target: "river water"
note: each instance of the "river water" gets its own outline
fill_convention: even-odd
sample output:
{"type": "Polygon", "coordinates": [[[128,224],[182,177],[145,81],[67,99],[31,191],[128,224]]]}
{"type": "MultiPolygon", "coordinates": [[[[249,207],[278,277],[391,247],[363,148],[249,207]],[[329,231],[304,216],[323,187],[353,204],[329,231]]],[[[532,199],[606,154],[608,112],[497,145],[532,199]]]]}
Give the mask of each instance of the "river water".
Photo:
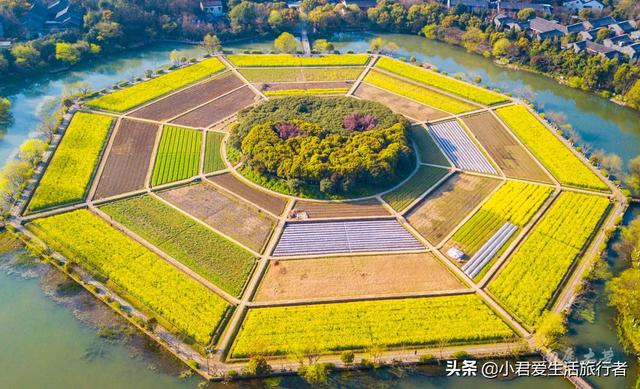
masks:
{"type": "MultiPolygon", "coordinates": [[[[0,271],[0,366],[4,367],[0,382],[2,388],[73,387],[112,388],[195,387],[198,381],[194,378],[181,378],[177,376],[183,367],[136,336],[130,341],[105,339],[100,329],[102,321],[119,323],[108,311],[95,304],[80,290],[72,301],[62,301],[56,295],[52,279],[56,276],[44,269],[26,278],[22,272],[0,271]],[[97,316],[99,320],[87,320],[86,316],[97,316]]],[[[399,45],[398,55],[414,56],[452,74],[463,73],[467,80],[479,75],[485,84],[533,101],[546,112],[571,124],[584,141],[604,150],[617,153],[627,160],[640,153],[640,114],[589,94],[560,86],[550,79],[526,72],[500,68],[490,61],[457,48],[413,36],[385,34],[385,38],[395,42],[399,45]]],[[[14,122],[0,131],[0,161],[7,161],[26,138],[33,135],[38,122],[36,113],[41,105],[58,96],[67,88],[77,82],[88,82],[94,88],[103,88],[121,80],[143,75],[144,71],[168,63],[170,50],[179,49],[189,56],[200,54],[199,48],[164,44],[131,51],[111,58],[83,65],[63,73],[22,81],[14,85],[0,85],[0,93],[12,101],[14,122]]],[[[333,385],[344,387],[456,388],[471,385],[478,388],[509,387],[528,388],[547,387],[570,388],[568,382],[558,379],[523,378],[511,381],[493,381],[481,379],[432,377],[428,368],[409,371],[392,369],[361,373],[340,374],[332,378],[333,385]]],[[[606,305],[603,283],[597,282],[587,304],[595,319],[588,321],[576,314],[571,318],[570,333],[565,341],[580,357],[592,348],[597,354],[611,347],[617,360],[625,358],[616,339],[613,310],[606,305]]],[[[333,37],[339,50],[366,51],[371,36],[360,34],[341,34],[333,37]]],[[[299,387],[303,383],[295,377],[258,382],[245,382],[242,386],[268,386],[299,387]]],[[[600,387],[621,388],[631,386],[632,377],[625,379],[600,379],[594,382],[600,387]]],[[[230,47],[236,49],[270,49],[271,43],[252,43],[230,47]]],[[[625,267],[611,252],[608,259],[615,274],[625,267]]],[[[22,254],[18,251],[4,255],[3,262],[11,261],[22,254]]]]}

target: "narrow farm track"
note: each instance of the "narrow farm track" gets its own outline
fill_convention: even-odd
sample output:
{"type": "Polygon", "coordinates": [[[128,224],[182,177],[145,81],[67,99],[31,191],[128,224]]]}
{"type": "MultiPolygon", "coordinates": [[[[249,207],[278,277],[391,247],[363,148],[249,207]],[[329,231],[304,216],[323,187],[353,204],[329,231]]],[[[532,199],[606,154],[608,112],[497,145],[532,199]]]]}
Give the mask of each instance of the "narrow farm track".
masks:
{"type": "MultiPolygon", "coordinates": [[[[319,253],[308,255],[303,249],[278,252],[278,244],[287,237],[288,217],[297,202],[304,203],[305,199],[274,192],[255,184],[237,172],[238,166],[233,166],[226,153],[227,133],[221,141],[220,169],[212,176],[205,169],[207,154],[207,131],[204,127],[182,126],[189,135],[180,137],[175,131],[164,137],[170,122],[241,90],[249,90],[263,101],[268,98],[246,79],[225,56],[217,56],[227,67],[227,71],[161,97],[123,114],[96,112],[117,119],[118,125],[138,112],[142,117],[134,120],[157,128],[150,154],[143,155],[146,160],[144,188],[128,188],[122,193],[105,192],[104,198],[92,200],[108,165],[108,158],[115,148],[120,125],[113,130],[93,177],[88,200],[26,215],[16,215],[10,222],[27,236],[34,236],[22,225],[36,219],[87,208],[188,276],[235,306],[227,321],[227,326],[215,343],[209,346],[214,349],[213,368],[219,372],[242,369],[246,362],[229,364],[227,357],[249,309],[272,307],[469,294],[475,294],[533,348],[532,331],[526,327],[486,290],[489,283],[505,267],[512,255],[544,216],[561,192],[568,191],[608,197],[615,201],[608,217],[581,257],[577,259],[563,281],[550,307],[553,312],[563,312],[570,308],[582,281],[582,276],[591,266],[605,237],[604,230],[611,228],[626,209],[627,201],[621,192],[590,165],[585,164],[610,187],[611,193],[603,193],[588,189],[570,188],[563,186],[496,114],[494,110],[523,102],[511,99],[491,107],[482,107],[476,102],[377,68],[376,70],[479,107],[473,111],[415,122],[422,125],[442,125],[448,121],[465,119],[474,115],[491,115],[515,144],[525,151],[522,155],[534,160],[537,165],[533,176],[541,181],[543,174],[548,176],[555,192],[515,236],[504,252],[477,283],[442,252],[444,245],[500,187],[499,184],[439,241],[431,243],[411,226],[403,214],[411,210],[440,188],[453,176],[462,172],[460,168],[450,168],[446,175],[424,191],[402,210],[395,210],[383,196],[405,185],[418,171],[421,166],[448,167],[420,162],[420,155],[416,152],[417,163],[413,172],[402,182],[384,192],[352,200],[380,201],[374,212],[389,213],[384,219],[393,222],[420,245],[422,251],[431,253],[443,267],[462,283],[463,287],[437,291],[362,294],[357,296],[317,297],[294,298],[275,301],[254,299],[269,267],[278,261],[317,258],[319,253]],[[255,255],[257,261],[240,297],[234,297],[99,210],[96,206],[147,193],[255,255]],[[205,179],[220,189],[255,207],[274,220],[275,226],[266,240],[263,251],[252,249],[216,229],[158,195],[157,191],[174,188],[205,179]],[[227,90],[209,101],[199,100],[199,105],[162,120],[149,119],[144,112],[153,112],[154,105],[186,93],[191,87],[206,88],[208,83],[224,77],[233,77],[241,82],[239,86],[230,82],[227,90]],[[214,181],[225,173],[259,194],[280,199],[283,204],[260,203],[256,198],[246,198],[214,181]],[[160,162],[164,155],[168,156],[167,162],[160,162]]],[[[420,347],[386,351],[382,356],[388,360],[416,361],[424,352],[446,358],[456,351],[464,350],[475,356],[488,355],[510,355],[523,344],[501,343],[497,344],[440,347],[420,347]]],[[[199,373],[208,378],[212,375],[204,368],[211,362],[185,345],[160,326],[154,333],[148,333],[179,358],[195,360],[200,363],[199,373]]],[[[365,84],[364,79],[375,66],[380,56],[374,54],[346,94],[358,98],[358,88],[365,84]]],[[[378,215],[348,218],[330,212],[313,222],[344,224],[354,219],[372,223],[378,215]]],[[[496,178],[488,168],[476,157],[475,164],[483,165],[479,173],[465,173],[469,176],[496,178]]],[[[278,368],[297,368],[299,364],[278,358],[269,363],[278,368]]],[[[501,177],[501,185],[509,181],[530,183],[536,179],[501,177]]],[[[503,171],[492,153],[479,141],[481,148],[499,170],[503,171]]],[[[320,361],[343,365],[335,355],[321,356],[320,361]]],[[[586,381],[573,377],[572,382],[578,387],[589,387],[586,381]]],[[[321,232],[315,241],[328,240],[326,232],[321,232]]],[[[435,145],[450,160],[441,143],[435,145]]],[[[344,255],[340,253],[329,253],[321,258],[344,255]]],[[[354,242],[347,236],[345,244],[350,247],[354,242]]],[[[332,201],[312,201],[320,206],[332,201]]],[[[586,159],[572,151],[584,163],[586,159]]],[[[91,284],[97,282],[87,277],[91,284]]],[[[405,97],[389,92],[392,96],[405,97]]],[[[364,256],[372,253],[360,252],[364,256]]]]}

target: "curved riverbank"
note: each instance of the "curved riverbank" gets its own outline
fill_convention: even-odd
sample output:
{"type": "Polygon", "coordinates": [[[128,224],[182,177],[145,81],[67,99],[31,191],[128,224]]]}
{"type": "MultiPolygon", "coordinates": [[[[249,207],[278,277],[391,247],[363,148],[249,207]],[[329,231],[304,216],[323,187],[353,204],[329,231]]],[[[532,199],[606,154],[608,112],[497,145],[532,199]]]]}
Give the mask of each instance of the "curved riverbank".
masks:
{"type": "MultiPolygon", "coordinates": [[[[435,378],[425,379],[419,369],[412,374],[409,374],[409,378],[402,381],[402,385],[405,386],[427,387],[432,384],[435,387],[455,387],[463,385],[473,384],[477,386],[495,387],[495,382],[493,381],[479,379],[471,381],[464,379],[452,380],[450,379],[446,380],[443,378],[435,378]]],[[[103,86],[109,85],[121,79],[135,76],[143,73],[144,69],[152,67],[153,63],[146,62],[140,64],[134,69],[127,68],[119,69],[124,73],[118,73],[118,72],[111,74],[111,77],[105,77],[103,86]],[[137,71],[140,73],[135,73],[137,71]]],[[[566,383],[561,380],[545,380],[541,382],[540,380],[530,380],[525,379],[521,380],[518,380],[514,382],[509,382],[509,386],[535,387],[534,384],[539,386],[543,384],[547,387],[556,386],[556,383],[560,387],[565,387],[566,383]]],[[[41,93],[37,90],[32,90],[31,93],[32,93],[31,97],[37,97],[41,101],[49,96],[55,96],[55,89],[51,89],[51,84],[44,85],[41,93]]],[[[355,381],[346,381],[347,383],[352,384],[357,381],[363,384],[367,382],[372,385],[377,383],[374,381],[368,381],[364,379],[360,382],[360,373],[353,375],[355,381]]],[[[168,61],[168,52],[163,53],[159,51],[156,56],[152,56],[161,62],[163,56],[167,63],[168,61]]],[[[386,373],[378,372],[372,375],[377,379],[385,380],[379,376],[383,377],[386,375],[392,375],[395,373],[387,372],[386,373]]],[[[99,80],[105,74],[98,72],[97,74],[90,72],[87,73],[99,80]]],[[[282,385],[294,387],[297,382],[298,386],[300,382],[293,379],[293,381],[285,383],[282,385]]],[[[444,57],[432,57],[436,60],[425,61],[433,63],[436,61],[443,61],[447,59],[444,57]]],[[[364,41],[359,43],[355,41],[347,44],[363,44],[368,46],[368,42],[364,41]]],[[[38,350],[36,348],[33,355],[25,358],[36,358],[38,350]]],[[[24,121],[20,120],[20,123],[15,123],[15,129],[18,129],[18,125],[24,125],[24,121]]],[[[15,101],[23,103],[22,97],[14,97],[15,101]]],[[[345,377],[339,376],[335,380],[342,380],[342,383],[345,383],[344,378],[345,377]]],[[[611,134],[602,133],[601,136],[606,139],[611,134]]],[[[20,114],[29,113],[33,113],[33,111],[24,111],[20,110],[20,114]]],[[[72,340],[73,333],[71,332],[67,341],[74,341],[72,340]]],[[[73,82],[73,78],[67,80],[67,84],[62,85],[67,85],[73,82]]],[[[84,374],[81,370],[73,371],[80,375],[84,374]]],[[[117,382],[123,386],[127,386],[127,382],[117,382]]],[[[64,353],[64,346],[57,345],[60,346],[60,351],[64,353]]],[[[140,58],[140,53],[131,53],[135,54],[136,58],[140,58]]],[[[446,67],[438,66],[439,67],[452,73],[446,67]]],[[[135,377],[136,372],[130,372],[129,374],[135,377]]],[[[398,383],[394,377],[391,381],[393,383],[398,383]]],[[[484,79],[486,83],[490,84],[492,81],[484,79]]],[[[178,382],[176,386],[181,385],[180,380],[174,380],[178,382]]],[[[4,146],[4,141],[0,141],[0,146],[4,146]]],[[[563,105],[569,102],[563,99],[563,105]]],[[[409,50],[405,47],[404,49],[401,45],[401,50],[409,50]]],[[[52,325],[58,326],[59,324],[54,322],[52,325]]],[[[368,377],[368,373],[364,373],[363,376],[368,377]]],[[[164,386],[172,386],[173,384],[162,385],[164,386]]],[[[109,374],[119,374],[116,372],[112,372],[109,374]]],[[[408,42],[410,37],[405,36],[408,42]]],[[[477,55],[472,57],[477,60],[477,55]]],[[[426,58],[427,54],[423,53],[424,57],[426,58]]],[[[606,110],[612,110],[609,106],[606,110]]],[[[146,54],[142,53],[143,59],[146,54]]],[[[636,147],[640,147],[638,143],[637,142],[636,147]]],[[[24,319],[22,320],[32,320],[28,318],[24,319]]],[[[102,374],[108,376],[107,372],[102,374]]],[[[422,38],[416,37],[416,38],[424,40],[422,38]]],[[[55,82],[60,82],[60,80],[56,80],[55,82]]],[[[617,129],[617,131],[622,131],[621,129],[617,129]]],[[[19,135],[18,133],[14,133],[14,135],[19,135]]],[[[2,156],[6,158],[6,154],[2,156]]],[[[26,85],[25,89],[29,87],[26,85]]],[[[56,373],[54,371],[50,374],[56,373]]],[[[504,73],[504,70],[500,71],[504,73]]],[[[579,128],[575,129],[579,131],[579,128]]],[[[26,335],[29,336],[28,332],[26,335]]],[[[457,57],[453,59],[458,59],[457,57]]],[[[46,332],[45,330],[40,330],[46,332]]],[[[15,113],[15,106],[14,111],[15,113]]]]}

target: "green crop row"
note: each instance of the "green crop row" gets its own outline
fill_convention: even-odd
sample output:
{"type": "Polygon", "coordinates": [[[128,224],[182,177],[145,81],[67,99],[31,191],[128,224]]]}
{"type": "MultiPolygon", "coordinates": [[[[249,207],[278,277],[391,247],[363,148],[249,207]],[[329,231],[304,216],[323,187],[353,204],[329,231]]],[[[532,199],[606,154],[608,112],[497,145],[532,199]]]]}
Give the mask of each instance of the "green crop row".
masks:
{"type": "Polygon", "coordinates": [[[421,162],[437,165],[446,166],[450,166],[449,162],[442,152],[438,147],[433,139],[424,127],[418,125],[410,128],[411,140],[415,143],[421,162]]]}
{"type": "Polygon", "coordinates": [[[287,68],[264,68],[256,69],[246,68],[238,70],[249,82],[258,83],[291,82],[296,81],[300,82],[317,81],[333,81],[356,80],[365,68],[362,67],[331,67],[327,68],[299,68],[295,69],[287,68]]]}
{"type": "Polygon", "coordinates": [[[129,110],[146,102],[162,96],[187,85],[198,81],[223,70],[225,67],[219,59],[215,58],[210,58],[203,61],[158,77],[106,95],[101,96],[88,102],[87,105],[95,108],[118,112],[123,112],[129,110]]]}
{"type": "Polygon", "coordinates": [[[201,131],[170,126],[165,126],[163,131],[155,161],[152,179],[152,185],[154,186],[185,179],[194,176],[198,173],[202,136],[201,131]]]}
{"type": "Polygon", "coordinates": [[[278,67],[317,66],[361,66],[366,64],[370,57],[365,54],[341,54],[343,55],[332,54],[310,57],[303,57],[294,55],[284,54],[252,55],[236,54],[238,55],[229,55],[228,58],[236,67],[278,67]]]}
{"type": "Polygon", "coordinates": [[[222,142],[224,138],[224,133],[213,132],[209,131],[211,132],[207,132],[206,139],[205,151],[204,166],[204,173],[209,173],[225,169],[226,167],[225,163],[222,157],[221,146],[222,148],[222,142]]]}
{"type": "Polygon", "coordinates": [[[609,206],[609,200],[603,197],[572,192],[563,192],[542,219],[533,229],[530,234],[509,260],[505,268],[489,283],[489,290],[508,308],[527,324],[536,325],[543,312],[571,266],[589,240],[609,206]]]}
{"type": "Polygon", "coordinates": [[[507,97],[495,92],[484,89],[437,73],[426,69],[421,68],[396,60],[386,57],[381,57],[376,64],[377,67],[385,70],[427,85],[432,86],[468,99],[475,102],[486,105],[492,105],[507,101],[507,97]]]}
{"type": "Polygon", "coordinates": [[[519,227],[525,226],[539,209],[553,191],[551,187],[512,181],[508,181],[495,193],[489,199],[453,236],[451,240],[463,251],[470,256],[474,253],[500,229],[504,223],[509,222],[519,227]]]}
{"type": "Polygon", "coordinates": [[[608,191],[607,185],[575,155],[525,107],[518,105],[513,105],[495,110],[499,116],[532,151],[536,156],[562,184],[577,187],[608,191]]]}
{"type": "Polygon", "coordinates": [[[449,173],[447,169],[422,165],[419,168],[415,175],[400,187],[393,191],[383,196],[383,199],[394,209],[399,212],[403,210],[407,207],[441,179],[449,173]]]}
{"type": "Polygon", "coordinates": [[[267,90],[263,92],[265,96],[277,97],[280,96],[288,96],[311,95],[342,95],[346,94],[350,90],[347,88],[317,88],[313,89],[297,89],[275,90],[267,90]]]}
{"type": "Polygon", "coordinates": [[[113,120],[107,116],[78,112],[74,116],[67,129],[29,204],[28,211],[33,212],[54,206],[83,200],[98,162],[100,154],[103,148],[113,120]]]}
{"type": "Polygon", "coordinates": [[[236,296],[240,294],[247,278],[252,269],[255,259],[250,253],[168,205],[150,196],[135,197],[106,205],[100,208],[117,221],[210,281],[231,294],[236,296]]]}
{"type": "Polygon", "coordinates": [[[27,226],[48,245],[82,267],[95,274],[108,279],[107,284],[131,299],[139,308],[146,312],[151,312],[173,325],[178,331],[192,337],[199,345],[206,345],[210,340],[212,333],[230,305],[226,301],[185,274],[178,270],[144,247],[113,228],[106,222],[97,216],[86,210],[79,210],[36,220],[27,226]]]}
{"type": "Polygon", "coordinates": [[[377,347],[404,347],[429,345],[489,342],[514,337],[513,331],[474,294],[453,296],[311,305],[250,309],[235,342],[231,357],[241,358],[256,354],[271,355],[286,355],[303,353],[307,351],[332,352],[348,349],[356,350],[377,347]]]}
{"type": "Polygon", "coordinates": [[[448,112],[458,114],[476,109],[477,107],[457,99],[411,83],[376,71],[371,71],[365,78],[365,82],[409,98],[432,107],[448,112]]]}

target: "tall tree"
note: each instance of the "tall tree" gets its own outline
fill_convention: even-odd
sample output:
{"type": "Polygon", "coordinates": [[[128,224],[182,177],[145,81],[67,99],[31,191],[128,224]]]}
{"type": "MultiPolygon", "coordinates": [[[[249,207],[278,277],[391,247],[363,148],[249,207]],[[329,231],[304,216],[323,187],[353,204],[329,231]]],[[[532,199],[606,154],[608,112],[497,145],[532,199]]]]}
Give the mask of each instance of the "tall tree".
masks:
{"type": "Polygon", "coordinates": [[[274,45],[277,51],[283,53],[293,53],[297,50],[298,46],[298,41],[291,33],[285,32],[278,37],[274,40],[274,45]]]}
{"type": "Polygon", "coordinates": [[[208,34],[203,38],[202,45],[207,54],[210,54],[222,51],[222,46],[220,41],[218,37],[216,35],[212,34],[208,34]]]}

